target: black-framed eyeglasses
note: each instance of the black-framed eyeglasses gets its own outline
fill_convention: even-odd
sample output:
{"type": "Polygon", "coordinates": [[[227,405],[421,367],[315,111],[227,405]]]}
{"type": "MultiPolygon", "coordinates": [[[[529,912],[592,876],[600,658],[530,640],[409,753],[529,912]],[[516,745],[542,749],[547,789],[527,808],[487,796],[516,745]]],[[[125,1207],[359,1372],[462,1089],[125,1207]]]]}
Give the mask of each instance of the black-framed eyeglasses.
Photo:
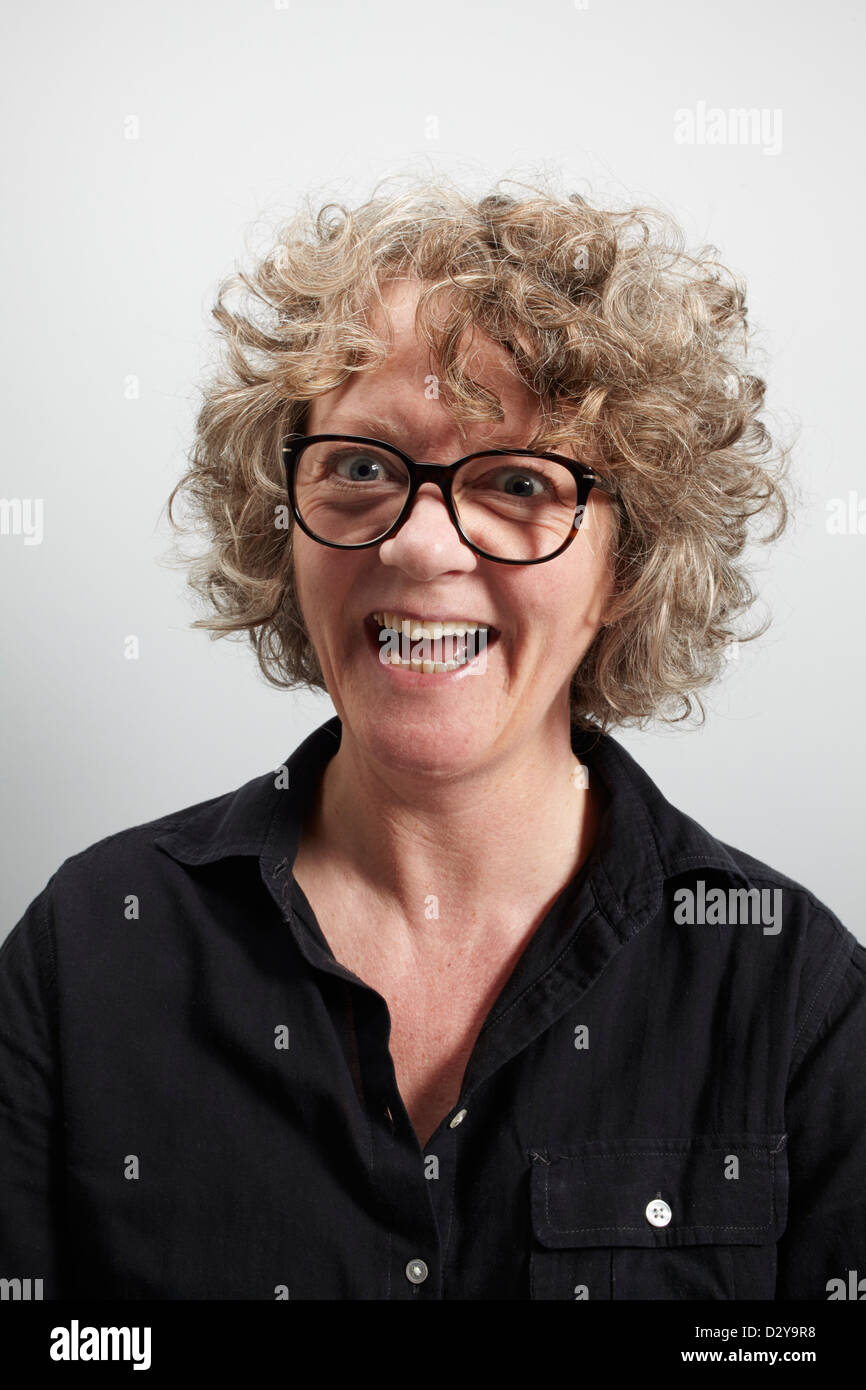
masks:
{"type": "Polygon", "coordinates": [[[428,481],[440,488],[452,522],[469,549],[483,557],[504,564],[538,564],[557,557],[570,545],[579,530],[593,486],[608,490],[590,467],[558,454],[519,448],[480,450],[447,465],[418,462],[392,444],[362,436],[336,434],[288,435],[282,446],[289,500],[298,525],[312,540],[337,549],[369,548],[395,535],[408,516],[419,488],[428,481]]]}

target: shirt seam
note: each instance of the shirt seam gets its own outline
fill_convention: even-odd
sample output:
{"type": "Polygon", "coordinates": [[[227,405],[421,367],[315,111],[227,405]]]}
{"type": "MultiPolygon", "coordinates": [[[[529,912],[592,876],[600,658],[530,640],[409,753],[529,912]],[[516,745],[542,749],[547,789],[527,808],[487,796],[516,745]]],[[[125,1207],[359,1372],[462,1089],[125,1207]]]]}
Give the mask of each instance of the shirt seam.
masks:
{"type": "Polygon", "coordinates": [[[821,977],[809,1001],[806,1012],[792,1041],[788,1081],[789,1086],[794,1075],[819,1031],[822,1024],[831,1012],[837,994],[841,988],[845,977],[845,966],[852,958],[858,940],[828,912],[823,909],[821,913],[834,929],[836,937],[835,948],[821,977]],[[828,994],[825,1008],[813,1020],[813,1016],[827,982],[835,972],[838,978],[828,994]],[[811,1020],[813,1024],[810,1032],[806,1030],[811,1020]]]}
{"type": "MultiPolygon", "coordinates": [[[[769,1159],[770,1204],[770,1220],[762,1225],[754,1224],[721,1224],[712,1221],[694,1222],[687,1225],[676,1225],[672,1234],[693,1234],[699,1231],[742,1231],[765,1232],[773,1229],[776,1223],[775,1174],[777,1150],[762,1149],[769,1159]]],[[[545,1214],[547,1230],[560,1235],[569,1235],[607,1231],[645,1231],[646,1227],[642,1225],[621,1225],[614,1223],[592,1226],[581,1225],[569,1227],[557,1226],[552,1223],[550,1209],[550,1186],[549,1173],[545,1173],[545,1214]]],[[[648,1154],[680,1154],[682,1150],[643,1150],[648,1154]]]]}

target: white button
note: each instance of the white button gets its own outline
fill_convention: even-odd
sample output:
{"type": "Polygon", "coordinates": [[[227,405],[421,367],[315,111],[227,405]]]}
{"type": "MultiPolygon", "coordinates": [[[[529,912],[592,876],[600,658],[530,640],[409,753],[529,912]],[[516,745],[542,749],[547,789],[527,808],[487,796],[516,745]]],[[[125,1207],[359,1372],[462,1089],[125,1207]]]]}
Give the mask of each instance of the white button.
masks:
{"type": "Polygon", "coordinates": [[[464,1108],[457,1112],[450,1122],[449,1127],[454,1128],[459,1125],[467,1114],[467,1110],[464,1108]]]}
{"type": "Polygon", "coordinates": [[[671,1221],[672,1215],[671,1209],[665,1201],[659,1198],[656,1198],[648,1204],[645,1214],[650,1224],[656,1227],[664,1227],[671,1221]]]}
{"type": "Polygon", "coordinates": [[[425,1262],[419,1259],[416,1259],[409,1262],[406,1267],[405,1273],[410,1282],[414,1284],[421,1284],[428,1276],[428,1268],[425,1262]]]}

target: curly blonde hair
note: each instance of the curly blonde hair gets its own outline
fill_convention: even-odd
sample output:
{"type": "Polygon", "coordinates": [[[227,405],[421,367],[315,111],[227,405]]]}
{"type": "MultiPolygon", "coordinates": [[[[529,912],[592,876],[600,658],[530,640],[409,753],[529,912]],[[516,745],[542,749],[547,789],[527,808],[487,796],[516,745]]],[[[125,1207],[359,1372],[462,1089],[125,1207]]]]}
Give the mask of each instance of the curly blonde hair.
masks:
{"type": "Polygon", "coordinates": [[[571,678],[573,724],[602,727],[705,716],[697,691],[717,678],[729,644],[758,636],[768,624],[740,633],[734,625],[757,597],[744,565],[753,519],[764,513],[774,540],[785,528],[789,510],[784,484],[789,455],[760,420],[766,384],[748,368],[749,334],[743,285],[721,264],[712,245],[689,255],[681,228],[669,214],[647,207],[607,211],[577,193],[566,196],[521,183],[515,195],[496,190],[476,200],[440,177],[374,195],[359,208],[328,201],[317,212],[311,201],[279,228],[269,252],[221,282],[213,312],[226,353],[203,393],[189,465],[167,502],[174,531],[205,527],[207,550],[181,559],[209,612],[192,624],[218,636],[247,633],[266,679],[280,688],[326,688],[299,606],[293,568],[293,529],[274,522],[287,503],[281,448],[285,435],[301,429],[310,400],[384,361],[389,348],[371,329],[367,315],[386,281],[409,278],[422,282],[415,323],[439,365],[439,398],[458,420],[503,420],[500,400],[464,372],[460,352],[462,334],[474,324],[510,351],[521,379],[539,397],[539,429],[527,446],[554,450],[567,443],[603,477],[614,498],[613,599],[604,625],[571,678]],[[182,493],[190,516],[179,524],[172,509],[182,493]]]}

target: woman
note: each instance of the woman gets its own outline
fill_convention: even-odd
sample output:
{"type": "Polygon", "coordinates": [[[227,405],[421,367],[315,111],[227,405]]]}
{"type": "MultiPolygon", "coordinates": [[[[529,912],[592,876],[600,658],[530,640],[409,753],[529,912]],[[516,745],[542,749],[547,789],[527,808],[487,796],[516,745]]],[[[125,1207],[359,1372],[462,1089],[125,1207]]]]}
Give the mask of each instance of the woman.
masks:
{"type": "Polygon", "coordinates": [[[2,1272],[44,1279],[45,1297],[379,1299],[823,1299],[865,1261],[862,1189],[866,1143],[864,947],[803,887],[718,839],[670,804],[608,731],[623,724],[687,717],[719,670],[753,596],[742,558],[755,516],[785,525],[784,458],[759,420],[765,385],[747,370],[743,290],[707,252],[689,258],[676,226],[645,209],[617,214],[537,189],[474,199],[438,184],[295,220],[256,270],[230,279],[214,308],[229,354],[205,395],[184,492],[211,540],[191,571],[214,633],[247,632],[272,683],[326,689],[337,712],[278,768],[227,794],[112,836],[64,863],[12,933],[2,953],[2,1272]]]}

